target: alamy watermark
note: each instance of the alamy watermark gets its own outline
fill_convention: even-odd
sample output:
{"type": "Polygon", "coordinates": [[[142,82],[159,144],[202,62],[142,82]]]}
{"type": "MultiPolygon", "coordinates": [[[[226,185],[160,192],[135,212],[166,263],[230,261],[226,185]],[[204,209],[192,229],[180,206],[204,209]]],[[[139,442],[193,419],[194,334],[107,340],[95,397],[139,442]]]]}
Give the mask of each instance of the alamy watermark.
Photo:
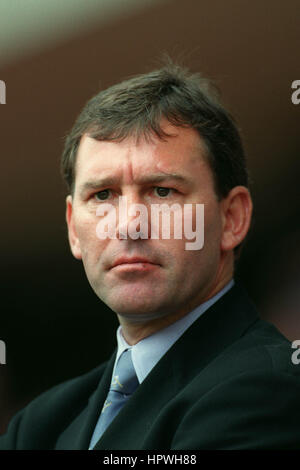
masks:
{"type": "Polygon", "coordinates": [[[291,96],[291,100],[294,105],[296,105],[300,104],[300,80],[294,80],[291,85],[291,88],[295,90],[292,94],[291,96]]]}
{"type": "Polygon", "coordinates": [[[0,365],[2,365],[6,364],[6,345],[4,341],[2,340],[0,340],[0,365]]]}
{"type": "Polygon", "coordinates": [[[292,348],[297,350],[295,351],[294,351],[291,357],[291,360],[293,364],[298,365],[300,362],[300,357],[297,356],[300,356],[300,340],[294,340],[291,345],[292,348]]]}
{"type": "Polygon", "coordinates": [[[6,85],[4,81],[2,80],[0,80],[0,104],[6,104],[6,85]]]}
{"type": "Polygon", "coordinates": [[[119,198],[119,205],[117,209],[114,205],[107,203],[101,203],[97,209],[96,215],[102,218],[97,225],[96,229],[96,233],[99,239],[103,240],[108,238],[113,239],[125,239],[130,238],[134,240],[139,238],[144,239],[160,239],[177,239],[196,240],[193,242],[185,242],[185,250],[199,250],[203,248],[204,244],[204,204],[186,204],[182,205],[175,203],[170,206],[166,203],[160,204],[151,204],[150,209],[150,214],[146,205],[142,204],[131,204],[128,206],[126,195],[119,198]],[[193,231],[193,223],[196,227],[193,231]]]}

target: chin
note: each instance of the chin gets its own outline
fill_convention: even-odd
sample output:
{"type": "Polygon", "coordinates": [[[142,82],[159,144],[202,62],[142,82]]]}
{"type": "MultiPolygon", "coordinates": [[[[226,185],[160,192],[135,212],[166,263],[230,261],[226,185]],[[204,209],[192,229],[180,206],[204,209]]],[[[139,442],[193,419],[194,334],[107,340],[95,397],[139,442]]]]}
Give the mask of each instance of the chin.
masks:
{"type": "Polygon", "coordinates": [[[122,295],[116,293],[101,299],[109,306],[109,308],[127,321],[134,323],[140,323],[149,321],[166,316],[169,312],[166,301],[159,300],[159,297],[152,292],[145,292],[137,293],[127,292],[126,295],[123,291],[122,295]]]}
{"type": "Polygon", "coordinates": [[[141,282],[127,282],[129,283],[118,284],[107,286],[103,290],[103,286],[96,292],[103,302],[109,306],[113,311],[117,312],[121,315],[127,315],[146,314],[155,312],[158,310],[162,310],[162,306],[166,301],[166,293],[158,286],[149,283],[141,282]]]}
{"type": "Polygon", "coordinates": [[[139,313],[133,314],[135,313],[121,313],[117,311],[117,315],[123,319],[128,323],[137,324],[149,322],[153,320],[167,316],[168,313],[155,312],[139,313]]]}

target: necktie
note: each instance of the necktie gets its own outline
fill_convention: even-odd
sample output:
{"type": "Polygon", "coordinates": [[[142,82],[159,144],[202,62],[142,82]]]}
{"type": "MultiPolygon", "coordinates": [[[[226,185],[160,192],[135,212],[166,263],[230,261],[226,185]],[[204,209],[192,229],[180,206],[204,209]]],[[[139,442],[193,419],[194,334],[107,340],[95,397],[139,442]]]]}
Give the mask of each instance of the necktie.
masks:
{"type": "Polygon", "coordinates": [[[122,353],[118,360],[111,383],[110,389],[103,407],[90,444],[90,448],[92,448],[100,438],[106,429],[136,389],[139,384],[132,361],[131,354],[131,349],[128,349],[122,353]]]}

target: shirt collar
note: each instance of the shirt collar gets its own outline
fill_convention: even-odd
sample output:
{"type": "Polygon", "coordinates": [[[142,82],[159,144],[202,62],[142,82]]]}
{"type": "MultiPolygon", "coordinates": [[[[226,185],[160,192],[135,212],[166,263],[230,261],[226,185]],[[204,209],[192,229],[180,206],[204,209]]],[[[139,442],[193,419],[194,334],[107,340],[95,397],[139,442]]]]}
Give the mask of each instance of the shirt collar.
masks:
{"type": "Polygon", "coordinates": [[[226,286],[213,297],[208,300],[183,317],[167,327],[143,339],[131,347],[123,337],[121,325],[117,328],[117,335],[118,349],[115,362],[115,366],[121,354],[127,349],[132,349],[132,359],[139,383],[141,383],[160,359],[167,351],[173,345],[192,323],[198,319],[202,314],[218,300],[234,285],[234,280],[231,280],[226,286]]]}

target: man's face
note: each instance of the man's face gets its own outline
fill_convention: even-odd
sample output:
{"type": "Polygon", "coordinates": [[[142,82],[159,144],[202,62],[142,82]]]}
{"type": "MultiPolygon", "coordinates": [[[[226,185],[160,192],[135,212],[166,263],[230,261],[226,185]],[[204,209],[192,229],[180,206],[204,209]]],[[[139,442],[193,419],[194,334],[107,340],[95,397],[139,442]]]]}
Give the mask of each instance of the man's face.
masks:
{"type": "Polygon", "coordinates": [[[75,187],[73,197],[69,196],[67,200],[67,218],[71,248],[75,257],[82,260],[89,281],[96,294],[114,311],[128,319],[141,321],[191,310],[206,299],[220,281],[220,271],[222,263],[221,245],[224,223],[224,216],[222,206],[215,193],[212,172],[204,156],[204,146],[196,130],[185,128],[176,128],[167,123],[163,128],[173,136],[164,141],[154,137],[152,143],[141,139],[138,144],[133,138],[128,138],[121,142],[98,141],[85,135],[81,140],[77,157],[75,187]],[[184,204],[204,204],[204,247],[200,250],[185,250],[187,239],[173,239],[131,238],[101,239],[97,236],[96,229],[100,219],[96,212],[101,204],[108,203],[118,208],[119,196],[126,196],[128,205],[136,203],[145,205],[150,215],[152,204],[179,204],[184,212],[184,204]],[[142,262],[132,263],[133,258],[143,258],[142,262]]]}

